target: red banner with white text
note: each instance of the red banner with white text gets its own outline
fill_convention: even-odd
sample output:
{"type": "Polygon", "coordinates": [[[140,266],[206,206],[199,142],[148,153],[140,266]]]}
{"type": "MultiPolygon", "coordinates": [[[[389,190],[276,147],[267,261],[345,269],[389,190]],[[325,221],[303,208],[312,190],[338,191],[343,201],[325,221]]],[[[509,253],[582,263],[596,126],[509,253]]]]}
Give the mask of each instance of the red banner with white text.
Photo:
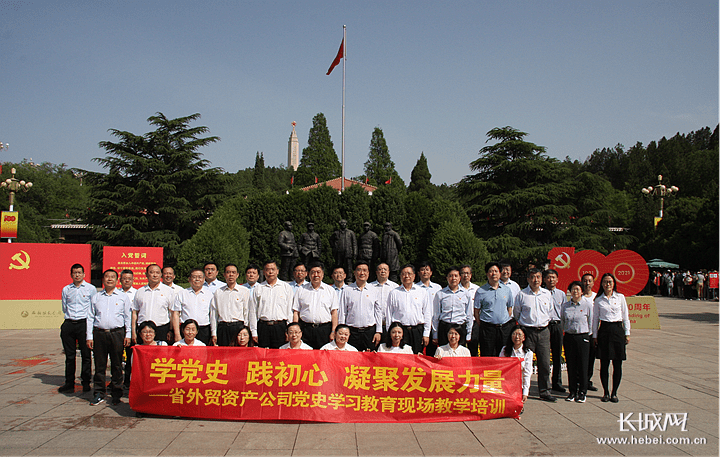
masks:
{"type": "Polygon", "coordinates": [[[130,392],[130,404],[133,410],[151,414],[225,420],[287,420],[329,422],[433,422],[479,420],[506,417],[518,418],[522,408],[521,367],[518,358],[445,358],[439,361],[430,357],[401,354],[353,353],[340,351],[286,350],[255,348],[134,346],[133,377],[130,392]]]}

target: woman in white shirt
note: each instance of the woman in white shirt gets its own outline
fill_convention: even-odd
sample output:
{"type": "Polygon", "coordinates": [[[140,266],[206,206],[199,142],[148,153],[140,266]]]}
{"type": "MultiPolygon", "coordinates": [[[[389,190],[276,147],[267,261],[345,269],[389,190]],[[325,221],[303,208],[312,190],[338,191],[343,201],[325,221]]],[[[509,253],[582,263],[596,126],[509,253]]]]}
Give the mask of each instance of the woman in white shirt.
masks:
{"type": "Polygon", "coordinates": [[[377,350],[378,353],[392,353],[413,354],[412,347],[404,342],[404,332],[402,324],[398,322],[392,322],[388,330],[386,341],[379,346],[377,350]]]}
{"type": "Polygon", "coordinates": [[[143,321],[138,327],[138,334],[140,337],[138,344],[144,345],[157,346],[167,346],[167,343],[164,341],[155,341],[157,327],[153,321],[143,321]]]}
{"type": "Polygon", "coordinates": [[[521,327],[517,327],[512,332],[506,344],[500,351],[499,357],[517,357],[521,360],[522,374],[522,399],[523,403],[527,400],[529,392],[530,383],[530,379],[533,372],[533,352],[525,347],[525,332],[521,327]]]}
{"type": "Polygon", "coordinates": [[[450,326],[447,334],[448,338],[448,344],[438,347],[434,356],[438,359],[442,359],[444,357],[470,357],[471,355],[469,350],[465,347],[460,345],[460,330],[462,326],[459,324],[450,324],[450,326]]]}
{"type": "Polygon", "coordinates": [[[604,391],[602,402],[618,402],[617,392],[622,376],[622,361],[626,359],[626,347],[630,339],[630,325],[628,309],[624,295],[616,292],[616,281],[612,273],[605,273],[601,279],[602,294],[598,294],[594,301],[592,334],[594,338],[594,344],[596,348],[596,357],[600,359],[600,376],[604,391]],[[610,394],[608,388],[610,360],[613,365],[613,385],[610,394]]]}
{"type": "Polygon", "coordinates": [[[335,339],[320,348],[322,350],[335,350],[353,352],[358,352],[356,348],[351,345],[347,343],[349,339],[350,335],[350,329],[348,325],[342,324],[338,324],[335,329],[335,339]]]}
{"type": "Polygon", "coordinates": [[[294,349],[309,350],[313,350],[313,348],[307,344],[302,341],[302,330],[298,322],[292,322],[287,324],[286,333],[287,343],[278,349],[294,349]]]}
{"type": "Polygon", "coordinates": [[[182,323],[180,329],[184,339],[176,342],[173,346],[206,346],[203,342],[195,338],[197,335],[199,326],[197,322],[193,319],[188,319],[182,323]]]}

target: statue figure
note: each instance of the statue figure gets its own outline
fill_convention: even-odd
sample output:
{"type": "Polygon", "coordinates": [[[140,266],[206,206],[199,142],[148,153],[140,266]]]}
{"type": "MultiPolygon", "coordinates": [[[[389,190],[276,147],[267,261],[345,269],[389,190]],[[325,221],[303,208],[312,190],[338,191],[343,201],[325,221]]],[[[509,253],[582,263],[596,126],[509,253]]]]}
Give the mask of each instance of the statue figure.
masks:
{"type": "Polygon", "coordinates": [[[315,230],[315,226],[314,222],[307,222],[307,231],[301,235],[300,242],[300,253],[305,264],[308,268],[314,262],[320,260],[322,249],[322,244],[320,236],[315,230]]]}
{"type": "Polygon", "coordinates": [[[376,263],[379,253],[379,238],[376,233],[371,230],[371,223],[366,221],[363,225],[364,232],[358,239],[358,259],[367,262],[372,273],[375,272],[376,263]]]}
{"type": "Polygon", "coordinates": [[[396,282],[398,281],[399,263],[399,252],[402,246],[402,242],[399,234],[392,229],[392,224],[389,222],[385,222],[384,227],[384,233],[382,238],[380,254],[380,261],[388,264],[390,271],[390,280],[396,282]]]}
{"type": "Polygon", "coordinates": [[[292,277],[292,272],[295,262],[298,256],[298,251],[294,235],[292,232],[292,223],[287,220],[284,224],[285,229],[279,233],[278,240],[278,245],[280,246],[281,266],[279,276],[282,281],[289,281],[292,277]]]}
{"type": "Polygon", "coordinates": [[[343,219],[339,221],[340,230],[335,231],[331,237],[330,242],[332,248],[335,265],[344,267],[347,274],[346,283],[352,282],[353,263],[357,253],[356,237],[354,232],[347,228],[347,221],[343,219]]]}

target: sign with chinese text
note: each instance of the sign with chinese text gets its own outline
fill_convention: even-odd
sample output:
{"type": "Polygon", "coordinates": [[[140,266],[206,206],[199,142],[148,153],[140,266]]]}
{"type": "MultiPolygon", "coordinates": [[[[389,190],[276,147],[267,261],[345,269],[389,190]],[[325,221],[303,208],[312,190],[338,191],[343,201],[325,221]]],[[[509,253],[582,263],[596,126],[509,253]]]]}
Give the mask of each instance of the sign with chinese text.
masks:
{"type": "Polygon", "coordinates": [[[631,324],[631,329],[660,329],[659,319],[655,299],[653,296],[637,296],[635,297],[626,297],[630,322],[631,324]]]}
{"type": "Polygon", "coordinates": [[[91,254],[91,246],[86,244],[5,243],[0,243],[0,313],[3,317],[0,321],[0,328],[13,329],[58,328],[64,319],[60,300],[62,288],[72,282],[70,271],[72,265],[76,263],[83,265],[86,273],[85,281],[90,282],[91,254]]]}
{"type": "Polygon", "coordinates": [[[163,248],[159,247],[125,247],[105,246],[103,249],[103,271],[110,269],[114,269],[119,273],[125,269],[132,270],[134,279],[133,287],[137,289],[147,284],[147,279],[145,275],[146,266],[153,264],[157,264],[163,267],[163,248]]]}
{"type": "Polygon", "coordinates": [[[17,238],[18,222],[18,212],[14,211],[2,211],[0,217],[0,238],[17,238]]]}
{"type": "Polygon", "coordinates": [[[719,284],[718,272],[711,272],[709,273],[708,274],[708,288],[713,289],[717,289],[719,284]]]}
{"type": "Polygon", "coordinates": [[[627,296],[634,295],[643,290],[647,283],[649,276],[649,271],[646,263],[642,256],[633,251],[627,250],[617,250],[606,256],[594,250],[585,250],[576,252],[574,247],[557,247],[550,250],[547,257],[550,261],[550,268],[558,271],[558,282],[556,287],[564,292],[573,280],[580,280],[583,274],[590,273],[595,277],[594,292],[598,291],[600,287],[600,277],[605,273],[612,273],[617,280],[617,291],[627,296]]]}
{"type": "Polygon", "coordinates": [[[398,354],[355,353],[332,351],[210,347],[164,347],[134,346],[133,379],[130,392],[130,404],[133,410],[146,413],[199,418],[235,420],[295,420],[325,422],[432,422],[478,420],[505,417],[517,418],[522,408],[521,366],[518,358],[445,358],[440,361],[430,357],[398,354]]]}

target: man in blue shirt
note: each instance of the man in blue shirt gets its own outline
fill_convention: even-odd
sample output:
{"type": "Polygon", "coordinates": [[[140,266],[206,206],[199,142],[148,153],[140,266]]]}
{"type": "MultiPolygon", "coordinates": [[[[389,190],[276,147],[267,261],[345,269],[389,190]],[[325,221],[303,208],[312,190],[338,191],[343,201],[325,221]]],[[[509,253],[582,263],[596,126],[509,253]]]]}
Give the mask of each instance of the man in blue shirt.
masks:
{"type": "Polygon", "coordinates": [[[123,390],[122,353],[124,347],[129,347],[131,340],[131,321],[132,317],[129,299],[126,294],[116,288],[118,273],[111,269],[105,271],[103,275],[103,290],[93,296],[89,310],[86,329],[87,335],[87,345],[94,353],[95,366],[94,385],[95,395],[90,405],[97,405],[105,401],[107,359],[110,358],[111,366],[111,382],[112,404],[116,405],[120,403],[123,390]]]}
{"type": "Polygon", "coordinates": [[[505,344],[515,325],[515,321],[512,316],[513,300],[512,289],[501,282],[501,265],[496,262],[489,262],[485,267],[486,274],[488,282],[478,289],[474,297],[475,319],[478,323],[479,332],[480,357],[497,357],[505,344]]]}
{"type": "Polygon", "coordinates": [[[76,358],[76,349],[79,345],[81,353],[81,379],[84,392],[90,391],[91,365],[91,352],[86,343],[86,321],[90,304],[91,298],[97,292],[95,287],[84,281],[85,276],[84,268],[81,264],[77,263],[71,266],[71,277],[73,282],[63,288],[61,298],[62,309],[65,319],[61,327],[61,339],[65,356],[65,383],[57,389],[60,393],[74,392],[75,386],[76,358]]]}

